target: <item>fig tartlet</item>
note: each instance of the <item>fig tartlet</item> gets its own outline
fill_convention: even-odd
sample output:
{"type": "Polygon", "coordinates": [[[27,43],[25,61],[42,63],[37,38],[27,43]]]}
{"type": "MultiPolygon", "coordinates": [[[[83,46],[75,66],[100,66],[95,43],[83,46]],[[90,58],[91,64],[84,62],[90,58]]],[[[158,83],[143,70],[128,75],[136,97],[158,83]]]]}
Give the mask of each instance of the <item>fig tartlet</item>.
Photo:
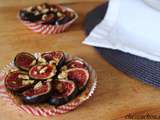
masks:
{"type": "Polygon", "coordinates": [[[34,110],[38,107],[41,112],[42,113],[38,115],[44,115],[48,113],[47,111],[53,111],[48,114],[52,115],[64,113],[74,109],[75,108],[90,97],[93,93],[96,86],[96,76],[95,72],[90,65],[83,60],[79,58],[70,56],[70,55],[65,53],[61,51],[51,51],[53,52],[37,53],[33,55],[26,52],[18,53],[15,58],[13,63],[5,71],[6,75],[4,81],[4,85],[9,96],[12,101],[22,109],[28,112],[32,109],[32,115],[34,110]],[[46,111],[42,111],[45,109],[46,111]]]}
{"type": "Polygon", "coordinates": [[[53,4],[43,3],[38,5],[25,8],[20,10],[19,15],[20,20],[22,20],[23,24],[24,22],[26,26],[31,29],[35,32],[39,32],[43,34],[47,34],[58,33],[62,32],[74,22],[78,17],[77,13],[73,10],[69,8],[62,6],[63,5],[53,4]]]}

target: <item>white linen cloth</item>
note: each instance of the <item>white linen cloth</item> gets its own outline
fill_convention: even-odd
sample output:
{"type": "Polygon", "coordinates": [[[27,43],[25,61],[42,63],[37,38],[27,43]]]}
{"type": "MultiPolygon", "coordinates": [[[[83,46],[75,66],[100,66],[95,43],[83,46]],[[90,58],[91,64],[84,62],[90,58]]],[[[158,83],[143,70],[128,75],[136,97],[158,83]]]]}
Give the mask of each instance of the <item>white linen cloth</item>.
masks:
{"type": "Polygon", "coordinates": [[[158,10],[160,10],[160,0],[144,0],[145,3],[158,10]]]}
{"type": "Polygon", "coordinates": [[[104,18],[101,23],[96,26],[87,38],[82,42],[85,44],[100,47],[114,49],[116,49],[139,56],[147,58],[151,60],[158,61],[160,61],[160,11],[154,9],[145,4],[143,0],[110,0],[108,9],[104,18]]]}

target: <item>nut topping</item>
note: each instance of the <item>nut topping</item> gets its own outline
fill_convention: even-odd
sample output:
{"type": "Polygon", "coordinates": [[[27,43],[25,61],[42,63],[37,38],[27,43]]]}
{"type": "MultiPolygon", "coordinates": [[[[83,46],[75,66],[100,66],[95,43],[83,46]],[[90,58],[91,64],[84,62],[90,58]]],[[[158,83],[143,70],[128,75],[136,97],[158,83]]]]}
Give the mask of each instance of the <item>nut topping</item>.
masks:
{"type": "Polygon", "coordinates": [[[50,11],[55,12],[59,11],[57,10],[59,9],[53,8],[51,6],[50,11]]]}
{"type": "Polygon", "coordinates": [[[57,16],[60,17],[62,17],[62,13],[58,12],[57,11],[57,16]]]}
{"type": "Polygon", "coordinates": [[[23,80],[22,83],[23,85],[27,85],[35,83],[34,82],[34,80],[23,80]]]}
{"type": "Polygon", "coordinates": [[[49,9],[45,8],[47,9],[43,9],[42,12],[42,13],[47,14],[45,13],[49,12],[49,9]]]}
{"type": "Polygon", "coordinates": [[[31,66],[35,65],[36,64],[36,60],[33,60],[31,64],[31,66]]]}
{"type": "Polygon", "coordinates": [[[18,77],[19,79],[23,79],[28,80],[30,78],[28,77],[30,76],[26,75],[19,74],[18,77]]]}
{"type": "Polygon", "coordinates": [[[43,8],[39,5],[38,4],[37,9],[40,11],[42,11],[43,8]]]}
{"type": "Polygon", "coordinates": [[[27,12],[31,12],[33,8],[34,7],[28,7],[26,10],[27,12]]]}
{"type": "Polygon", "coordinates": [[[50,82],[54,79],[47,79],[48,82],[50,82]]]}
{"type": "Polygon", "coordinates": [[[38,61],[42,63],[46,63],[46,60],[44,58],[40,57],[39,57],[38,61]]]}
{"type": "Polygon", "coordinates": [[[43,85],[41,81],[39,81],[34,87],[34,89],[37,89],[43,85]]]}
{"type": "Polygon", "coordinates": [[[56,64],[56,61],[52,60],[50,61],[49,62],[50,65],[56,64]]]}
{"type": "Polygon", "coordinates": [[[67,78],[67,72],[63,71],[58,75],[58,79],[63,79],[67,78]]]}
{"type": "Polygon", "coordinates": [[[40,12],[38,11],[34,11],[34,15],[40,15],[40,12]]]}
{"type": "Polygon", "coordinates": [[[49,67],[46,67],[42,68],[39,72],[40,74],[45,73],[48,68],[49,67]]]}

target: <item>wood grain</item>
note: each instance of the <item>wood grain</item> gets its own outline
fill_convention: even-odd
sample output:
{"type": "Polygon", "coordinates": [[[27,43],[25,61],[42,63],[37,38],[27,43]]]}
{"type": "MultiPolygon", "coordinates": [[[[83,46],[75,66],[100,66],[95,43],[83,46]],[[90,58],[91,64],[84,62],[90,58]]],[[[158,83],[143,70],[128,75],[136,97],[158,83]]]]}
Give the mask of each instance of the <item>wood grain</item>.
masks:
{"type": "Polygon", "coordinates": [[[37,4],[45,2],[54,3],[70,3],[85,2],[97,2],[95,1],[99,2],[106,1],[104,0],[0,0],[0,6],[17,6],[22,5],[20,6],[25,5],[27,5],[25,6],[30,5],[37,4]]]}
{"type": "Polygon", "coordinates": [[[154,88],[150,86],[146,85],[139,81],[131,78],[125,75],[111,66],[98,54],[94,48],[81,44],[85,37],[85,34],[83,30],[84,18],[87,12],[96,6],[103,2],[81,2],[83,3],[70,4],[66,4],[70,7],[76,10],[81,17],[65,32],[61,34],[45,36],[32,32],[20,23],[16,16],[19,9],[24,6],[18,5],[19,6],[0,7],[0,46],[1,44],[0,51],[1,58],[0,61],[0,67],[2,67],[10,62],[17,53],[22,51],[35,52],[40,52],[54,50],[63,50],[68,52],[72,54],[83,58],[94,67],[97,73],[98,77],[98,83],[96,91],[93,97],[73,111],[72,112],[54,117],[37,117],[23,112],[17,111],[16,107],[12,107],[0,99],[0,120],[124,120],[127,114],[132,113],[137,115],[141,115],[147,113],[153,114],[160,115],[160,93],[159,89],[154,88]]]}

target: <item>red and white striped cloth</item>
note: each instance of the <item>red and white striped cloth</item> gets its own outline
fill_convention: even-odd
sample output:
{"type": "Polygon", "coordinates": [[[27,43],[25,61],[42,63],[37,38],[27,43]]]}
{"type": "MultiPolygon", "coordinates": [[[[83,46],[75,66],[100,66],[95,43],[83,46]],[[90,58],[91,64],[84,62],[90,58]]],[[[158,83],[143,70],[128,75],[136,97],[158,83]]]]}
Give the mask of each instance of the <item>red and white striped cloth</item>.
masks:
{"type": "Polygon", "coordinates": [[[55,34],[63,32],[70,26],[71,26],[71,24],[75,22],[78,18],[78,14],[72,9],[64,7],[61,6],[61,8],[71,12],[74,13],[75,16],[74,19],[73,19],[70,21],[64,24],[60,25],[59,25],[43,24],[39,22],[35,22],[25,21],[21,20],[19,16],[18,17],[24,25],[28,27],[28,28],[34,32],[43,34],[44,35],[55,34]]]}

